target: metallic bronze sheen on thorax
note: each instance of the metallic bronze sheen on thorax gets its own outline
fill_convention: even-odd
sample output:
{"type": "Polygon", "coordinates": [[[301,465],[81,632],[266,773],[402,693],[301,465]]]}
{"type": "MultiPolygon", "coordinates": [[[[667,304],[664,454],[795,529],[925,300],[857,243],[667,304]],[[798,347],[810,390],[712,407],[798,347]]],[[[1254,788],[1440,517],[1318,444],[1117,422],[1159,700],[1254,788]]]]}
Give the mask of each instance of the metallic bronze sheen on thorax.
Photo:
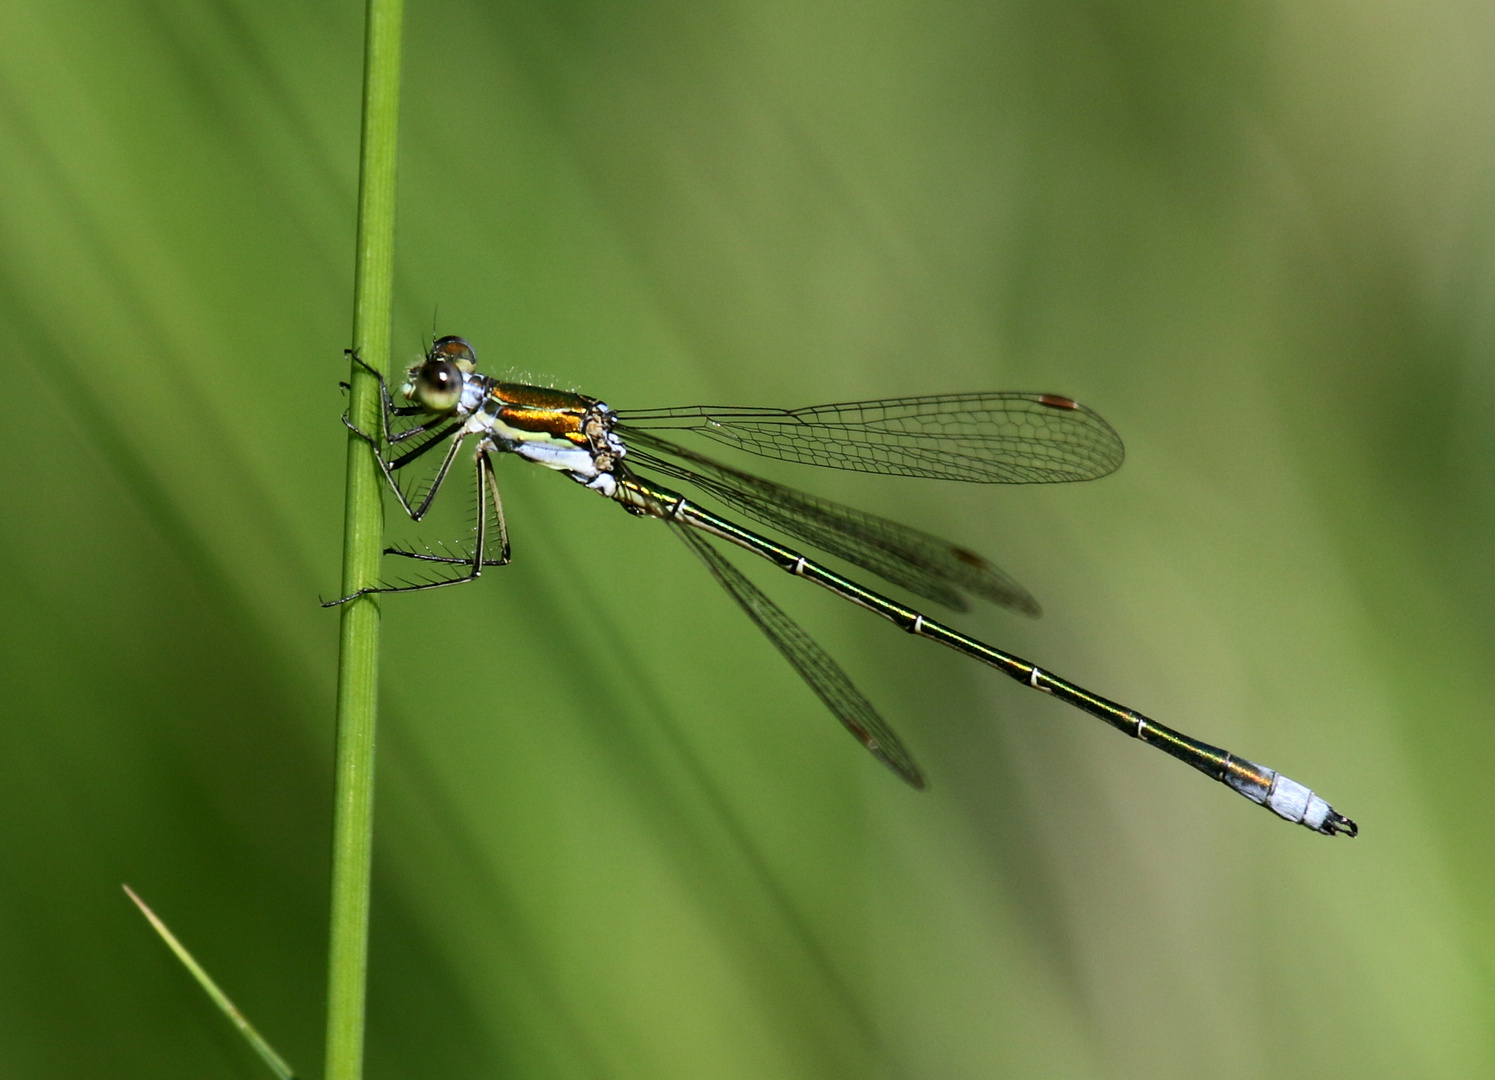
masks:
{"type": "Polygon", "coordinates": [[[513,383],[496,382],[489,393],[491,398],[499,403],[498,419],[512,429],[560,438],[581,446],[588,445],[582,426],[584,416],[596,403],[595,399],[558,390],[513,383]]]}

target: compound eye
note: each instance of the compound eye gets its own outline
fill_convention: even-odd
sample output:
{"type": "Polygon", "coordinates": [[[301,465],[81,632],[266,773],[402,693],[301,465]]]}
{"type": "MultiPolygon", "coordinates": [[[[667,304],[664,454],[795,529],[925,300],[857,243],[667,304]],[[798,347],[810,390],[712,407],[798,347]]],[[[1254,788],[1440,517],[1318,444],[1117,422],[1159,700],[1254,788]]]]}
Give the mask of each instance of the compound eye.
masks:
{"type": "Polygon", "coordinates": [[[460,400],[463,386],[463,374],[457,364],[449,360],[432,358],[423,365],[415,377],[414,395],[419,404],[434,412],[446,412],[455,408],[460,400]]]}
{"type": "Polygon", "coordinates": [[[472,347],[466,340],[456,336],[448,336],[435,340],[428,354],[428,358],[432,360],[440,359],[449,360],[455,363],[467,374],[475,370],[476,364],[475,352],[472,347]]]}

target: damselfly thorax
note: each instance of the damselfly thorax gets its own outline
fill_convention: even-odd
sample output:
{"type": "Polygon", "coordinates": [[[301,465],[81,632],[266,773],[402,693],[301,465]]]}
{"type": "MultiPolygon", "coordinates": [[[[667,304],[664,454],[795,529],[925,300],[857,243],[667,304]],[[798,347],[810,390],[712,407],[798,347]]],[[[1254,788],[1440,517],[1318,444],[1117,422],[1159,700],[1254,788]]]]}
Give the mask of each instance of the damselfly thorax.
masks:
{"type": "Polygon", "coordinates": [[[459,338],[440,338],[423,362],[410,369],[401,391],[423,411],[461,421],[460,434],[478,436],[477,454],[486,449],[510,453],[564,473],[606,495],[612,495],[616,485],[611,472],[626,451],[623,442],[613,432],[615,414],[601,401],[581,394],[494,379],[476,372],[472,348],[459,338]]]}
{"type": "Polygon", "coordinates": [[[1284,818],[1324,834],[1356,834],[1357,826],[1309,789],[1269,769],[1196,740],[927,616],[771,538],[714,513],[644,474],[655,473],[684,483],[765,526],[836,556],[925,599],[963,612],[970,594],[1033,617],[1040,611],[1031,594],[980,555],[930,534],[748,473],[667,440],[659,430],[687,432],[763,457],[864,472],[982,483],[1042,483],[1096,479],[1115,470],[1124,458],[1120,437],[1099,415],[1068,397],[1048,393],[994,392],[897,398],[790,409],[704,406],[616,411],[585,395],[492,379],[477,372],[473,348],[461,338],[444,337],[409,371],[401,392],[411,404],[396,407],[380,379],[384,423],[379,436],[352,429],[375,447],[380,467],[410,518],[422,519],[465,444],[473,456],[478,507],[471,546],[458,551],[389,547],[385,553],[447,567],[447,576],[368,586],[332,604],[374,593],[420,591],[476,580],[485,567],[505,565],[510,554],[492,455],[511,454],[565,474],[635,514],[662,519],[681,537],[847,729],[877,758],[915,788],[924,787],[924,776],[895,733],[830,656],[705,538],[723,539],[878,615],[912,635],[933,640],[1105,721],[1113,727],[1196,768],[1284,818]],[[400,482],[403,469],[444,443],[448,450],[424,491],[400,482]]]}

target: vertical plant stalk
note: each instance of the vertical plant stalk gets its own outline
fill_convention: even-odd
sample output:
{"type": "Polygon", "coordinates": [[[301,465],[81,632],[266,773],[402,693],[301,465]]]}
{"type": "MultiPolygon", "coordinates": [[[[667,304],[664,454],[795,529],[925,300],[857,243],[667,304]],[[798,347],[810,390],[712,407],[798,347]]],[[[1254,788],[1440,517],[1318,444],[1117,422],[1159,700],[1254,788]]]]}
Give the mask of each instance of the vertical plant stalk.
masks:
{"type": "MultiPolygon", "coordinates": [[[[341,607],[337,710],[328,999],[325,1065],[326,1080],[358,1080],[362,1073],[365,1013],[380,613],[377,597],[364,596],[341,607]]],[[[368,0],[366,32],[354,306],[353,342],[359,356],[378,370],[387,370],[390,347],[402,0],[368,0]]],[[[348,441],[342,593],[346,596],[377,581],[382,550],[382,481],[370,445],[350,433],[348,441]]],[[[349,417],[363,431],[378,431],[380,403],[376,378],[355,362],[350,372],[349,417]]]]}

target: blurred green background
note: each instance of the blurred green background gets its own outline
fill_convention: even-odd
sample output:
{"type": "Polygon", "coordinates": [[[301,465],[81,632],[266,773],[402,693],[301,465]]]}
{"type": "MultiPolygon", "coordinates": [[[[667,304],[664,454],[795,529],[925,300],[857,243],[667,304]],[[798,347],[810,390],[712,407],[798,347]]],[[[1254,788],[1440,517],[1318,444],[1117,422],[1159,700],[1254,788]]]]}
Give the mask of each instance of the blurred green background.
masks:
{"type": "MultiPolygon", "coordinates": [[[[1360,839],[1331,841],[1290,826],[1098,723],[772,571],[745,568],[829,646],[904,736],[933,783],[918,797],[855,746],[681,544],[559,477],[507,461],[500,468],[516,561],[473,588],[387,600],[368,1070],[369,1077],[1482,1077],[1492,1073],[1492,814],[1495,471],[1495,18],[1480,3],[682,2],[492,4],[447,0],[408,8],[395,337],[404,364],[435,329],[470,337],[489,371],[586,391],[622,408],[696,402],[782,405],[995,387],[1069,393],[1102,412],[1128,441],[1126,467],[1098,484],[1004,489],[776,469],[772,477],[924,526],[989,554],[1042,599],[1042,621],[977,610],[957,624],[1183,730],[1288,772],[1361,822],[1360,839]]],[[[320,1062],[336,617],[316,605],[338,585],[344,434],[338,422],[349,332],[362,16],[357,3],[17,0],[0,8],[0,324],[10,408],[0,552],[0,1069],[7,1078],[265,1076],[119,892],[127,880],[161,913],[291,1062],[313,1077],[320,1062]]]]}

